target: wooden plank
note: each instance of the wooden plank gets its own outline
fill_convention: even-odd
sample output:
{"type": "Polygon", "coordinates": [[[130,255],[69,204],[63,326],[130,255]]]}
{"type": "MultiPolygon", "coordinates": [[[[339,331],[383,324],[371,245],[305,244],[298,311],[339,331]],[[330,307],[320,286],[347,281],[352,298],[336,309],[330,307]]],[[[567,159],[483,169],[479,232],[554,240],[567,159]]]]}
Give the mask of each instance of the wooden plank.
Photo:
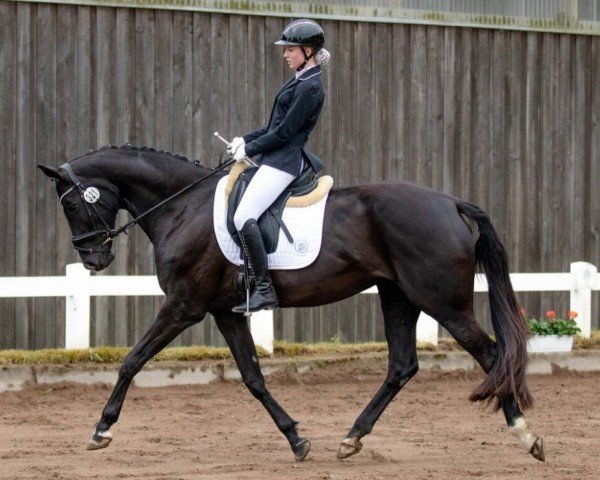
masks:
{"type": "MultiPolygon", "coordinates": [[[[525,95],[524,106],[523,143],[525,157],[524,186],[523,203],[520,208],[524,216],[524,234],[523,243],[518,248],[521,253],[519,265],[520,271],[533,272],[541,271],[540,244],[541,216],[541,198],[542,188],[541,179],[543,160],[541,156],[542,126],[541,110],[542,54],[542,36],[537,34],[527,36],[523,48],[526,56],[523,78],[525,95]]],[[[541,294],[520,294],[519,298],[523,307],[529,312],[540,312],[541,294]]]]}
{"type": "MultiPolygon", "coordinates": [[[[354,166],[357,156],[358,140],[356,136],[356,125],[358,121],[357,80],[353,69],[345,69],[337,76],[338,102],[338,110],[336,118],[337,132],[337,171],[335,170],[338,180],[337,186],[343,186],[355,183],[354,166]]],[[[339,45],[337,54],[339,58],[338,62],[342,65],[352,65],[359,67],[353,64],[356,50],[356,44],[355,25],[340,22],[338,39],[339,45]]]]}
{"type": "Polygon", "coordinates": [[[229,139],[239,135],[243,132],[260,127],[260,125],[250,125],[248,117],[249,107],[249,90],[248,86],[249,76],[248,72],[249,64],[249,52],[259,48],[255,39],[249,36],[247,17],[236,15],[230,15],[228,27],[229,35],[225,40],[227,47],[225,58],[225,67],[229,74],[228,89],[225,103],[221,104],[224,112],[227,116],[227,121],[223,127],[229,139]]]}
{"type": "MultiPolygon", "coordinates": [[[[57,58],[56,69],[56,113],[57,117],[56,140],[56,165],[60,165],[77,156],[78,114],[77,95],[72,93],[77,91],[77,10],[67,6],[57,6],[57,29],[64,34],[57,35],[56,44],[57,58]]],[[[56,230],[55,246],[56,250],[56,266],[54,274],[64,276],[66,264],[78,261],[78,257],[70,242],[71,233],[61,207],[56,198],[55,194],[47,200],[55,206],[56,230]]],[[[65,330],[65,302],[64,298],[57,298],[55,316],[56,345],[64,348],[65,330]]]]}
{"type": "MultiPolygon", "coordinates": [[[[348,53],[355,57],[354,68],[349,72],[353,81],[351,88],[353,100],[349,100],[344,110],[352,110],[354,115],[341,114],[347,117],[347,132],[342,134],[356,145],[353,157],[343,168],[349,175],[347,182],[351,184],[362,184],[371,182],[373,178],[373,163],[380,161],[374,157],[374,145],[376,141],[375,122],[375,92],[374,75],[376,68],[374,61],[374,45],[372,41],[374,30],[374,25],[369,23],[361,23],[356,25],[354,35],[355,43],[354,50],[348,53]]],[[[355,297],[338,303],[336,313],[338,317],[338,334],[342,342],[354,342],[358,334],[364,330],[364,324],[370,316],[370,307],[367,296],[356,296],[355,297]]]]}
{"type": "Polygon", "coordinates": [[[540,34],[527,36],[525,80],[525,123],[524,127],[526,159],[526,183],[527,187],[525,191],[523,208],[526,221],[525,232],[525,243],[521,248],[524,253],[522,266],[529,272],[537,271],[541,268],[539,252],[540,236],[540,220],[542,187],[541,182],[541,168],[543,160],[541,156],[542,128],[542,106],[541,101],[542,87],[542,38],[540,34]]]}
{"type": "MultiPolygon", "coordinates": [[[[246,23],[238,34],[231,37],[232,46],[235,50],[235,41],[239,38],[239,34],[244,33],[242,41],[247,47],[242,51],[236,52],[234,56],[244,55],[247,59],[245,83],[246,89],[246,101],[244,105],[245,111],[243,117],[235,120],[240,123],[231,125],[231,136],[238,136],[244,133],[249,129],[255,129],[267,124],[269,119],[267,115],[271,112],[266,112],[266,104],[272,101],[271,94],[266,95],[265,74],[265,59],[267,50],[281,51],[280,47],[274,46],[272,37],[266,35],[263,17],[249,16],[246,23]]],[[[236,97],[236,102],[242,100],[236,97]]]]}
{"type": "MultiPolygon", "coordinates": [[[[56,7],[49,5],[37,5],[35,17],[35,93],[36,97],[35,114],[35,158],[44,158],[49,164],[56,164],[55,154],[56,150],[56,107],[55,103],[56,71],[56,7]]],[[[49,275],[55,272],[56,205],[47,201],[51,194],[55,195],[53,186],[44,175],[37,175],[34,164],[30,161],[29,172],[36,179],[35,190],[35,233],[33,251],[35,260],[34,271],[36,275],[49,275]]],[[[45,348],[55,344],[54,327],[55,299],[35,299],[34,304],[35,319],[34,344],[36,348],[45,348]]]]}
{"type": "Polygon", "coordinates": [[[193,135],[192,96],[193,85],[192,80],[192,40],[193,18],[190,13],[182,12],[175,12],[173,16],[173,61],[173,96],[172,100],[173,106],[173,116],[172,121],[173,127],[173,152],[179,153],[189,158],[193,158],[193,135]]]}
{"type": "Polygon", "coordinates": [[[411,161],[410,154],[410,120],[409,113],[410,85],[410,74],[409,76],[411,43],[410,44],[411,27],[404,25],[394,25],[392,34],[393,38],[393,43],[396,47],[392,49],[392,87],[390,91],[395,93],[390,100],[393,110],[393,134],[392,145],[393,163],[390,175],[391,180],[409,179],[409,165],[411,161]]]}
{"type": "MultiPolygon", "coordinates": [[[[194,12],[192,20],[191,69],[193,94],[192,101],[192,135],[193,141],[191,158],[198,159],[205,165],[215,165],[218,154],[222,149],[215,140],[212,134],[215,130],[222,130],[212,119],[212,109],[219,106],[213,105],[211,96],[213,79],[211,58],[212,42],[212,15],[194,12]]],[[[211,329],[214,323],[208,315],[203,321],[191,328],[192,344],[210,344],[211,334],[211,329]]]]}
{"type": "MultiPolygon", "coordinates": [[[[573,78],[574,38],[562,34],[559,38],[559,60],[558,71],[559,79],[557,92],[558,98],[558,108],[556,115],[558,126],[557,133],[558,137],[557,150],[552,159],[554,173],[556,206],[554,227],[555,231],[554,258],[554,271],[561,271],[569,268],[569,258],[571,249],[569,228],[563,226],[572,224],[571,211],[571,206],[573,198],[571,166],[573,159],[573,139],[572,132],[574,112],[572,111],[573,97],[573,78]]],[[[552,295],[552,305],[557,312],[568,312],[568,296],[557,293],[552,295]]],[[[581,115],[581,111],[575,115],[581,115]]]]}
{"type": "Polygon", "coordinates": [[[78,86],[77,90],[79,117],[78,136],[78,154],[82,154],[97,146],[92,141],[93,136],[92,127],[93,117],[92,106],[93,102],[92,79],[92,55],[93,41],[92,36],[94,21],[95,9],[88,7],[79,7],[77,10],[78,14],[77,39],[78,46],[77,53],[77,76],[78,86]]]}
{"type": "Polygon", "coordinates": [[[509,62],[506,75],[508,84],[507,105],[507,143],[508,181],[505,187],[506,221],[507,247],[511,253],[509,260],[509,270],[513,271],[524,262],[524,253],[520,246],[524,245],[525,235],[523,206],[525,191],[524,186],[526,162],[527,157],[524,148],[523,136],[525,120],[525,114],[523,106],[525,105],[525,93],[524,82],[526,63],[525,35],[519,32],[510,32],[507,46],[509,62]]]}
{"type": "MultiPolygon", "coordinates": [[[[17,22],[19,26],[17,30],[16,101],[16,175],[15,190],[17,195],[15,205],[15,214],[16,218],[15,233],[16,240],[15,249],[15,274],[19,276],[33,274],[33,256],[30,251],[33,245],[34,217],[35,208],[32,199],[36,176],[31,170],[32,163],[30,159],[35,158],[34,151],[34,144],[31,140],[31,134],[34,130],[34,116],[35,102],[34,85],[32,80],[34,72],[33,46],[34,36],[32,16],[33,4],[17,3],[17,22]]],[[[15,348],[32,348],[33,314],[33,300],[17,300],[15,304],[15,348]]]]}
{"type": "Polygon", "coordinates": [[[476,203],[485,210],[489,212],[490,208],[490,202],[488,197],[489,185],[483,180],[490,175],[489,165],[491,154],[491,99],[489,94],[491,90],[491,64],[494,58],[489,54],[492,50],[492,35],[489,31],[477,30],[477,55],[475,95],[476,106],[474,135],[475,145],[474,160],[475,158],[474,174],[478,180],[475,196],[476,203]]]}
{"type": "Polygon", "coordinates": [[[507,238],[508,216],[506,205],[506,199],[508,191],[508,178],[509,166],[507,161],[508,157],[508,141],[506,133],[508,129],[508,121],[507,106],[509,100],[507,96],[507,88],[508,42],[508,31],[502,34],[494,35],[492,48],[491,69],[491,108],[491,128],[490,161],[488,173],[494,181],[489,183],[490,203],[489,213],[493,219],[500,237],[506,245],[507,238]]]}
{"type": "Polygon", "coordinates": [[[352,89],[355,106],[355,116],[350,117],[351,122],[348,126],[349,139],[353,139],[356,146],[356,151],[354,159],[348,166],[348,170],[354,172],[349,180],[353,184],[360,184],[372,181],[372,166],[375,161],[373,147],[375,141],[374,120],[374,61],[374,45],[372,41],[374,29],[374,24],[360,23],[355,26],[355,38],[356,44],[355,49],[352,53],[355,57],[354,67],[349,73],[356,76],[352,89]]]}
{"type": "MultiPolygon", "coordinates": [[[[192,83],[194,91],[192,107],[193,125],[192,129],[193,139],[193,147],[192,158],[198,159],[205,165],[211,165],[211,159],[217,157],[212,155],[213,131],[221,129],[212,119],[211,100],[212,76],[211,51],[212,47],[211,36],[211,16],[203,13],[193,13],[192,50],[191,58],[192,66],[192,83]]],[[[214,153],[218,152],[216,142],[214,142],[214,153]]]]}
{"type": "MultiPolygon", "coordinates": [[[[0,145],[0,226],[5,227],[15,225],[15,203],[16,193],[15,188],[16,158],[16,85],[14,73],[16,69],[16,16],[17,8],[16,4],[3,2],[0,6],[0,66],[0,136],[3,140],[0,145]]],[[[15,348],[15,301],[11,299],[3,299],[0,304],[0,349],[15,348]]],[[[3,242],[0,246],[0,276],[15,276],[15,239],[14,228],[2,228],[5,233],[3,242]]]]}
{"type": "Polygon", "coordinates": [[[474,29],[460,29],[460,65],[456,67],[461,70],[460,79],[460,121],[458,125],[457,143],[458,157],[454,163],[453,167],[455,171],[455,189],[461,198],[471,201],[475,201],[476,195],[476,186],[479,182],[474,172],[475,158],[475,138],[474,133],[476,117],[476,96],[477,37],[474,29]]]}
{"type": "MultiPolygon", "coordinates": [[[[542,96],[544,100],[542,104],[542,135],[541,150],[543,162],[541,181],[543,186],[541,200],[541,264],[542,271],[556,271],[556,252],[555,248],[557,235],[556,228],[556,213],[559,199],[555,197],[558,190],[555,171],[555,160],[560,140],[558,136],[558,104],[559,64],[558,37],[551,35],[543,35],[542,66],[542,96]]],[[[552,308],[553,298],[551,294],[542,295],[542,310],[552,308]]]]}
{"type": "MultiPolygon", "coordinates": [[[[154,81],[155,65],[155,12],[151,10],[136,10],[136,16],[135,61],[136,65],[135,76],[136,93],[135,134],[136,141],[143,145],[154,145],[155,139],[155,85],[154,81]]],[[[153,247],[141,229],[134,229],[135,274],[145,275],[154,273],[153,247]]],[[[135,325],[133,343],[137,342],[153,322],[156,315],[155,310],[154,299],[136,297],[135,302],[135,325]]]]}
{"type": "MultiPolygon", "coordinates": [[[[586,235],[588,235],[590,240],[587,258],[589,262],[597,262],[600,257],[600,202],[598,202],[597,187],[594,180],[600,178],[600,91],[596,88],[591,87],[589,91],[589,98],[591,117],[591,122],[587,127],[590,131],[590,186],[590,191],[587,200],[589,207],[590,222],[586,235]]],[[[600,37],[594,37],[590,39],[590,58],[587,63],[590,67],[590,79],[597,84],[600,77],[600,37]]],[[[598,312],[600,308],[600,294],[596,292],[592,295],[593,299],[592,312],[598,312]]],[[[596,329],[600,328],[600,315],[595,314],[592,323],[592,328],[596,329]]]]}
{"type": "Polygon", "coordinates": [[[427,27],[427,36],[426,90],[425,119],[426,125],[424,135],[425,140],[424,159],[427,165],[428,185],[438,190],[443,190],[443,176],[444,106],[444,72],[443,68],[444,36],[443,29],[435,27],[427,27]]]}
{"type": "MultiPolygon", "coordinates": [[[[434,163],[438,163],[442,168],[441,175],[441,184],[437,187],[446,192],[462,197],[464,193],[460,183],[460,176],[465,167],[461,168],[462,160],[458,151],[460,143],[460,123],[464,115],[463,106],[460,101],[462,86],[462,73],[460,67],[461,58],[459,41],[461,37],[459,29],[445,29],[444,35],[443,56],[441,60],[443,71],[443,86],[437,88],[443,89],[443,100],[442,129],[438,136],[442,138],[442,151],[440,157],[432,159],[434,163]]],[[[436,88],[432,84],[431,88],[436,88]]]]}
{"type": "MultiPolygon", "coordinates": [[[[207,127],[211,134],[216,130],[221,131],[228,129],[229,122],[228,117],[229,111],[228,106],[229,82],[224,79],[229,78],[229,47],[228,42],[229,34],[229,23],[227,15],[219,14],[213,14],[210,18],[210,31],[211,37],[209,66],[210,64],[210,107],[211,105],[210,116],[211,122],[207,127]]],[[[217,141],[213,141],[211,146],[210,155],[211,160],[218,158],[223,150],[223,144],[217,141]]]]}
{"type": "MultiPolygon", "coordinates": [[[[173,97],[174,93],[173,86],[173,18],[174,12],[163,10],[155,10],[154,15],[155,28],[153,37],[154,49],[154,74],[151,79],[154,84],[154,136],[153,147],[162,150],[173,151],[173,121],[174,117],[173,106],[173,97]]],[[[153,321],[164,302],[163,298],[155,297],[153,301],[153,321]]],[[[154,255],[147,258],[149,268],[155,269],[154,260],[154,255]]],[[[178,337],[171,342],[171,346],[180,346],[182,338],[178,337]]]]}
{"type": "MultiPolygon", "coordinates": [[[[185,12],[174,12],[172,33],[173,37],[172,70],[173,93],[172,98],[172,104],[173,116],[172,120],[173,138],[173,151],[191,158],[193,150],[192,82],[192,38],[193,18],[191,13],[185,12]]],[[[194,332],[192,328],[188,328],[176,339],[180,345],[192,345],[194,332]]]]}
{"type": "Polygon", "coordinates": [[[586,65],[590,56],[590,42],[588,37],[576,37],[571,39],[574,44],[574,52],[569,56],[573,58],[573,87],[571,91],[572,99],[572,128],[571,132],[572,142],[572,158],[571,167],[568,173],[572,187],[571,202],[571,207],[567,213],[568,219],[573,224],[567,230],[569,247],[568,251],[572,258],[585,258],[585,254],[589,249],[589,237],[586,233],[590,222],[589,207],[586,197],[592,188],[591,184],[590,165],[593,158],[590,154],[590,130],[586,125],[591,125],[590,96],[591,89],[587,85],[591,85],[590,70],[586,65]]]}
{"type": "Polygon", "coordinates": [[[155,24],[155,29],[153,37],[154,49],[154,73],[151,77],[154,81],[154,115],[155,133],[152,145],[157,149],[173,151],[173,97],[174,93],[173,86],[173,11],[159,10],[154,12],[155,24]]]}
{"type": "MultiPolygon", "coordinates": [[[[115,143],[117,110],[114,100],[116,96],[116,82],[115,59],[117,47],[116,42],[116,10],[109,8],[98,8],[96,12],[94,30],[94,56],[96,67],[94,74],[94,101],[95,121],[94,144],[98,147],[115,143]]],[[[115,299],[110,297],[98,297],[92,300],[93,315],[95,322],[93,335],[94,339],[94,345],[114,345],[115,339],[115,299]]],[[[115,265],[111,265],[108,269],[98,273],[100,275],[107,275],[116,271],[115,265]]]]}
{"type": "MultiPolygon", "coordinates": [[[[115,26],[116,43],[118,47],[115,53],[115,66],[116,110],[116,129],[115,134],[116,144],[121,145],[128,143],[135,143],[135,101],[136,97],[135,78],[135,11],[131,9],[118,9],[116,13],[115,26]]],[[[114,345],[119,346],[127,346],[134,344],[135,314],[135,300],[131,297],[116,297],[114,301],[114,345]]],[[[114,272],[119,275],[131,274],[135,269],[134,263],[135,255],[135,239],[130,235],[121,235],[113,242],[113,251],[115,255],[114,272]]],[[[132,218],[127,212],[121,211],[117,216],[117,225],[123,225],[132,218]]]]}
{"type": "Polygon", "coordinates": [[[430,166],[426,157],[426,111],[425,107],[426,103],[427,87],[426,79],[427,75],[427,27],[414,25],[411,29],[410,44],[410,93],[408,101],[409,129],[409,168],[405,179],[425,185],[430,185],[430,166]]]}
{"type": "Polygon", "coordinates": [[[392,164],[393,138],[395,134],[393,127],[393,105],[389,98],[392,86],[393,73],[392,54],[394,49],[393,38],[393,26],[386,24],[375,24],[374,31],[374,50],[373,54],[374,64],[374,138],[372,168],[373,168],[371,180],[391,179],[393,169],[392,164]]]}
{"type": "MultiPolygon", "coordinates": [[[[337,163],[337,167],[328,171],[334,172],[338,187],[357,183],[359,176],[356,165],[359,148],[363,148],[358,137],[358,125],[372,121],[368,118],[363,119],[359,118],[359,97],[367,97],[371,95],[369,87],[360,86],[362,91],[358,92],[358,72],[359,64],[353,63],[361,42],[357,25],[340,22],[338,36],[337,62],[341,65],[354,65],[352,69],[342,68],[336,78],[337,100],[337,115],[335,120],[337,140],[337,156],[333,163],[337,163]]],[[[327,341],[336,336],[348,337],[353,328],[354,309],[357,299],[350,300],[319,308],[321,339],[327,341]]]]}

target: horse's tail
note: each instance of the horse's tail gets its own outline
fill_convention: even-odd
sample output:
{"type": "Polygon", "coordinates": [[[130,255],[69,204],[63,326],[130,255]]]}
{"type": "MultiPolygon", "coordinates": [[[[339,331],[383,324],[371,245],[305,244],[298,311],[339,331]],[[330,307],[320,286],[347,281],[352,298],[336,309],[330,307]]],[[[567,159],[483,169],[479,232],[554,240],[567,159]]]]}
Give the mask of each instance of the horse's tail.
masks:
{"type": "Polygon", "coordinates": [[[533,400],[526,383],[525,372],[528,357],[526,343],[529,330],[521,312],[510,281],[506,251],[488,216],[478,207],[467,202],[457,201],[457,210],[478,224],[479,237],[475,245],[476,262],[484,269],[488,282],[492,325],[496,340],[498,357],[495,363],[485,379],[472,393],[469,398],[472,401],[492,400],[496,398],[495,410],[500,409],[500,398],[512,393],[523,410],[533,405],[533,400]]]}

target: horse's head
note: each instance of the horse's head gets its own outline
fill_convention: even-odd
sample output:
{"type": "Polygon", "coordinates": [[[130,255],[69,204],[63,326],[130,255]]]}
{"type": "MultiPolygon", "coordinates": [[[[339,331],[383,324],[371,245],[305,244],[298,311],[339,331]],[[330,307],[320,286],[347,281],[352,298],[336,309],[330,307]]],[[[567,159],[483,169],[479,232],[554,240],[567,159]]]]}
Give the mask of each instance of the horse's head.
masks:
{"type": "Polygon", "coordinates": [[[56,182],[56,190],[72,233],[73,246],[78,252],[85,267],[90,270],[99,271],[107,268],[114,259],[114,255],[111,251],[112,243],[111,231],[114,227],[119,206],[116,186],[101,178],[87,178],[82,174],[76,175],[70,164],[66,163],[59,168],[41,165],[37,165],[49,178],[56,182]]]}

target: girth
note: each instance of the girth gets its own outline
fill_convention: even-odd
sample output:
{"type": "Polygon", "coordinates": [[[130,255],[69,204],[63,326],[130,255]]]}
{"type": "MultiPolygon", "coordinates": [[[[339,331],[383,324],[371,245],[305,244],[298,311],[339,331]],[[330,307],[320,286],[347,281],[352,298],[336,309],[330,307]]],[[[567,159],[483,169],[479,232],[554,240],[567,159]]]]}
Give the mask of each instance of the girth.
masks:
{"type": "MultiPolygon", "coordinates": [[[[294,242],[293,238],[282,219],[284,208],[289,198],[308,194],[317,187],[318,179],[311,167],[307,166],[295,180],[290,184],[257,221],[264,240],[267,253],[273,253],[277,249],[280,227],[290,243],[294,242]]],[[[257,167],[244,169],[234,184],[229,197],[227,212],[227,228],[235,243],[240,247],[240,240],[233,221],[234,214],[250,181],[258,169],[257,167]]]]}

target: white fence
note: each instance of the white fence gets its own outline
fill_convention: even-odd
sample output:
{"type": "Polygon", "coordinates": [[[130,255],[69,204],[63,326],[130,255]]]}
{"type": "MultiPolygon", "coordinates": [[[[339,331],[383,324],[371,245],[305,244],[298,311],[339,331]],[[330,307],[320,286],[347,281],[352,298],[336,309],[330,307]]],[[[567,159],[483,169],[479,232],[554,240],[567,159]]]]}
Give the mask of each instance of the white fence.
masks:
{"type": "MultiPolygon", "coordinates": [[[[66,276],[52,277],[0,277],[0,297],[10,298],[25,297],[66,297],[65,348],[88,348],[90,335],[90,296],[155,296],[164,295],[155,276],[93,276],[79,263],[66,265],[66,276]]],[[[510,276],[515,292],[570,291],[570,309],[578,313],[577,321],[584,337],[589,337],[591,332],[591,291],[600,289],[600,275],[594,265],[584,262],[571,263],[570,273],[515,273],[510,276]]],[[[251,316],[251,330],[256,344],[271,352],[273,351],[273,317],[271,311],[263,311],[251,316]]],[[[438,325],[432,318],[422,313],[419,319],[416,339],[437,344],[438,336],[438,325]]],[[[475,281],[475,292],[487,292],[487,281],[484,275],[477,274],[475,281]]],[[[361,293],[377,293],[376,286],[361,293]]]]}

